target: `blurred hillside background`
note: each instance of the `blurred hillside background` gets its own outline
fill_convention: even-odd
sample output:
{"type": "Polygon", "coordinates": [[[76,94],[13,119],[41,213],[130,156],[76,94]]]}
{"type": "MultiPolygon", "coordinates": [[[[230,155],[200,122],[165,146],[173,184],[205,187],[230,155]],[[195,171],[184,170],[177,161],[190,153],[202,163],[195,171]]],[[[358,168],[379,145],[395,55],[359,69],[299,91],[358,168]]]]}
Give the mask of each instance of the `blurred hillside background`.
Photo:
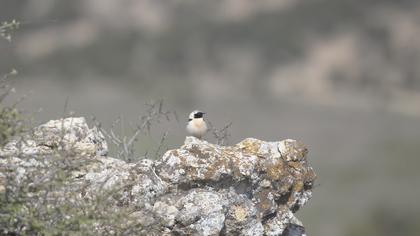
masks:
{"type": "Polygon", "coordinates": [[[163,99],[169,109],[178,112],[180,122],[172,121],[159,127],[152,140],[146,140],[142,147],[158,142],[164,129],[168,131],[167,146],[171,149],[182,144],[185,136],[184,126],[188,113],[197,108],[206,111],[213,124],[220,127],[232,121],[230,144],[235,143],[249,136],[272,141],[287,138],[299,139],[309,146],[311,163],[319,176],[313,199],[298,214],[310,235],[344,236],[363,235],[417,235],[420,230],[420,187],[420,150],[420,2],[413,0],[367,0],[363,1],[343,0],[211,0],[205,1],[183,0],[170,1],[158,0],[78,0],[66,1],[44,0],[0,0],[0,21],[19,20],[22,24],[10,43],[5,40],[0,40],[0,73],[4,74],[15,68],[20,72],[15,81],[16,93],[7,100],[12,102],[27,93],[27,99],[19,105],[29,113],[35,112],[35,121],[39,123],[62,116],[66,97],[69,97],[69,108],[79,116],[96,116],[106,128],[121,115],[128,121],[135,121],[145,108],[143,104],[151,99],[163,99]]]}

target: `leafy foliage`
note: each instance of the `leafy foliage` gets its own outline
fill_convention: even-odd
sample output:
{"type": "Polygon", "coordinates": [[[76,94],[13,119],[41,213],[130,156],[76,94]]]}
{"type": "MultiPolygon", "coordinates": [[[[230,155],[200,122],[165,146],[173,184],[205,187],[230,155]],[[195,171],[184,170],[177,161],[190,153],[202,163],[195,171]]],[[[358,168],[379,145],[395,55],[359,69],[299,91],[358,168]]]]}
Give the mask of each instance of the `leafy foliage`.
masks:
{"type": "Polygon", "coordinates": [[[135,184],[128,181],[117,188],[105,189],[101,187],[96,194],[87,196],[84,185],[77,183],[77,179],[70,175],[76,171],[83,171],[84,167],[94,164],[94,160],[88,157],[74,157],[72,153],[57,151],[50,155],[37,157],[33,157],[32,163],[37,163],[33,166],[7,165],[2,171],[6,176],[5,189],[0,189],[0,234],[35,235],[99,235],[125,235],[129,234],[144,235],[154,227],[158,226],[160,222],[151,222],[147,226],[134,220],[136,216],[132,214],[137,211],[141,204],[129,206],[117,207],[123,189],[135,184]]]}
{"type": "Polygon", "coordinates": [[[19,111],[15,108],[11,107],[1,107],[0,105],[0,147],[4,145],[10,138],[22,132],[23,128],[23,122],[21,119],[21,115],[19,111]]]}
{"type": "MultiPolygon", "coordinates": [[[[14,68],[10,73],[5,74],[0,80],[0,147],[4,145],[9,139],[22,132],[23,128],[23,123],[20,111],[16,107],[16,105],[8,106],[4,105],[4,99],[8,96],[10,92],[14,91],[14,87],[10,86],[9,78],[17,74],[17,72],[14,68]]],[[[11,35],[13,31],[19,27],[19,22],[15,20],[10,21],[12,22],[2,22],[0,26],[0,37],[2,37],[11,42],[12,37],[11,35]]]]}

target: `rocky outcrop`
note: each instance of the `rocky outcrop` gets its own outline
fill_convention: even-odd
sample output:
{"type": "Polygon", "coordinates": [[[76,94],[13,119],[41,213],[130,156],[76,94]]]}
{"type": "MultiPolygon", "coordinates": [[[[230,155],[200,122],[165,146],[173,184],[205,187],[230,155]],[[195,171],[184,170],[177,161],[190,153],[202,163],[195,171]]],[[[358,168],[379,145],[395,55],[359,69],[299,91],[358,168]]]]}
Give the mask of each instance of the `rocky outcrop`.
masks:
{"type": "MultiPolygon", "coordinates": [[[[0,152],[0,191],[6,191],[6,171],[17,176],[22,176],[41,165],[50,165],[40,160],[61,152],[72,153],[65,156],[69,160],[90,160],[85,164],[71,168],[65,186],[84,186],[78,189],[76,198],[91,199],[107,190],[114,190],[113,204],[108,207],[120,208],[135,206],[134,220],[145,226],[154,225],[147,230],[148,234],[185,235],[304,235],[303,225],[293,214],[311,198],[315,174],[307,161],[307,149],[303,144],[291,139],[275,142],[267,142],[251,138],[246,139],[233,146],[220,146],[192,137],[187,137],[184,144],[180,148],[167,151],[161,159],[155,161],[144,159],[136,163],[129,163],[106,156],[107,146],[102,134],[95,128],[89,129],[83,118],[68,118],[63,120],[51,121],[35,129],[35,133],[23,142],[15,141],[9,143],[0,152]]],[[[66,191],[57,190],[64,195],[66,191]]]]}
{"type": "Polygon", "coordinates": [[[44,124],[37,127],[29,134],[25,136],[6,144],[4,148],[0,150],[0,156],[14,156],[27,157],[51,154],[58,149],[71,152],[76,153],[80,156],[92,155],[101,156],[106,156],[108,152],[108,147],[104,137],[95,127],[90,130],[84,118],[66,118],[68,119],[52,120],[44,124]]]}

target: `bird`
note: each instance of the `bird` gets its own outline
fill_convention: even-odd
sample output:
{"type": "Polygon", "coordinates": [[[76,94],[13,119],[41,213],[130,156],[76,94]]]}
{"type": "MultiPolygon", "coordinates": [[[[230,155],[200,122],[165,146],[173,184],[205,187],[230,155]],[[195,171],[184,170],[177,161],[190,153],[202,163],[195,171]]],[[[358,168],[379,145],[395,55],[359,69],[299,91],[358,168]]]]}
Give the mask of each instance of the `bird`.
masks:
{"type": "Polygon", "coordinates": [[[186,128],[187,132],[191,135],[197,138],[202,139],[202,138],[207,131],[207,125],[203,118],[203,117],[205,113],[201,111],[197,110],[194,111],[189,114],[188,122],[186,128]]]}

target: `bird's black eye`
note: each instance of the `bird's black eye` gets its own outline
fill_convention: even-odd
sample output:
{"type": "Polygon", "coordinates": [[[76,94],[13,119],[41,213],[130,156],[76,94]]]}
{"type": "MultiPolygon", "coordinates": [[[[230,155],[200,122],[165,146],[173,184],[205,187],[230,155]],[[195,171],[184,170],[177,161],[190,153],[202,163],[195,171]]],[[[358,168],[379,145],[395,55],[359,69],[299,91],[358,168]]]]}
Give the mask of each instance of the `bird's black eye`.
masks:
{"type": "Polygon", "coordinates": [[[194,118],[202,118],[204,113],[202,112],[198,112],[194,114],[194,118]]]}
{"type": "Polygon", "coordinates": [[[193,119],[189,118],[188,121],[191,121],[193,119]]]}

